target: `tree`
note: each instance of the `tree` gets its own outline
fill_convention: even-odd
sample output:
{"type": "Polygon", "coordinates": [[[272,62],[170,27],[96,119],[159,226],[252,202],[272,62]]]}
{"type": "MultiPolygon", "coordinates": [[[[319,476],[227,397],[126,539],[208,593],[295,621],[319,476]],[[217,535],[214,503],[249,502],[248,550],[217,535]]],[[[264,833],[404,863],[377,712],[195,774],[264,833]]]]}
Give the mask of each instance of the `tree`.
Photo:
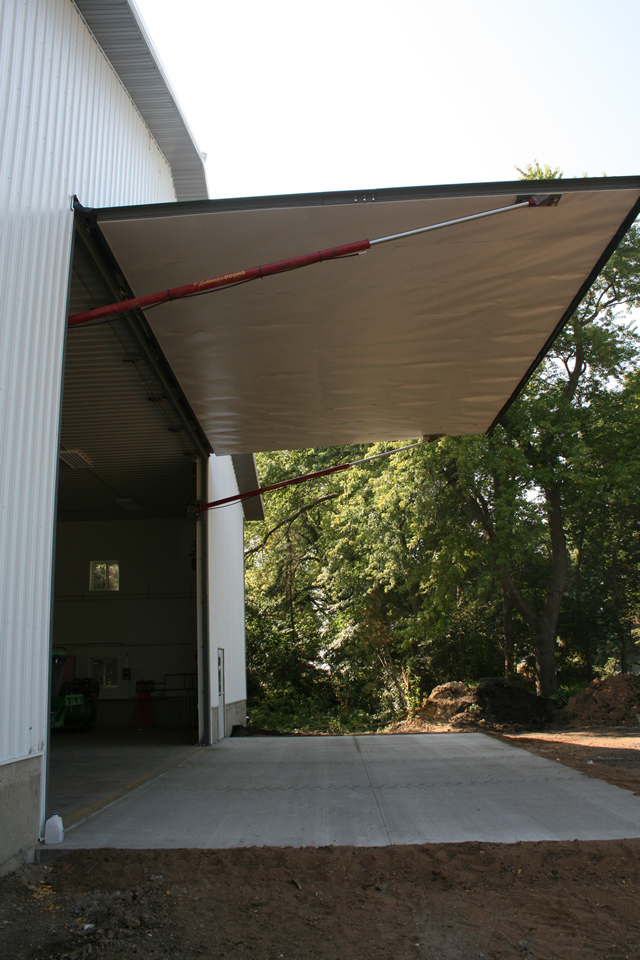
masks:
{"type": "Polygon", "coordinates": [[[523,168],[515,168],[520,175],[520,179],[525,180],[558,179],[562,178],[563,174],[558,167],[553,168],[546,164],[540,164],[537,159],[532,163],[528,164],[523,168]]]}
{"type": "Polygon", "coordinates": [[[620,469],[597,434],[595,424],[606,422],[614,404],[623,431],[633,430],[635,411],[623,402],[629,395],[621,387],[638,358],[638,339],[630,326],[621,322],[621,313],[640,304],[640,234],[634,225],[556,341],[547,358],[493,434],[468,460],[469,442],[462,438],[444,445],[450,459],[440,465],[444,476],[466,506],[471,522],[482,530],[499,573],[504,604],[516,609],[527,624],[535,646],[538,693],[548,697],[557,690],[555,651],[557,628],[570,564],[568,512],[575,511],[600,487],[614,484],[620,469]],[[514,573],[515,560],[525,548],[521,533],[528,528],[519,521],[527,514],[527,501],[539,507],[537,533],[545,558],[544,591],[522,582],[514,573]]]}
{"type": "MultiPolygon", "coordinates": [[[[256,691],[277,690],[321,698],[331,709],[368,711],[378,717],[410,710],[435,683],[454,678],[466,680],[497,673],[502,659],[507,676],[513,676],[517,661],[532,658],[539,694],[547,696],[557,691],[559,665],[564,679],[588,678],[614,653],[623,670],[628,666],[632,630],[640,625],[640,401],[640,342],[624,313],[640,305],[640,234],[633,226],[521,394],[490,437],[446,437],[426,447],[304,486],[275,491],[268,500],[268,523],[247,528],[248,671],[256,691]]],[[[355,458],[351,447],[261,455],[260,468],[264,483],[355,458]]],[[[560,171],[535,162],[519,171],[527,179],[560,178],[560,171]]],[[[384,445],[357,448],[359,455],[382,450],[384,445]]]]}

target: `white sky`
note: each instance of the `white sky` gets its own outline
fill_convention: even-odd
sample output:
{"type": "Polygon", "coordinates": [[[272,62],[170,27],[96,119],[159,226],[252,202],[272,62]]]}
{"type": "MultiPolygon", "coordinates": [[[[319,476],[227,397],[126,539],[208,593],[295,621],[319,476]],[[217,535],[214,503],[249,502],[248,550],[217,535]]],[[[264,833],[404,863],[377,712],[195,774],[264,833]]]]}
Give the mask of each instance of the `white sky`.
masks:
{"type": "Polygon", "coordinates": [[[640,174],[640,125],[638,121],[640,10],[639,0],[542,0],[526,4],[503,0],[365,0],[295,0],[248,0],[222,3],[208,0],[136,0],[201,149],[208,153],[207,170],[211,197],[220,197],[516,179],[515,167],[537,160],[561,168],[567,176],[640,174]]]}

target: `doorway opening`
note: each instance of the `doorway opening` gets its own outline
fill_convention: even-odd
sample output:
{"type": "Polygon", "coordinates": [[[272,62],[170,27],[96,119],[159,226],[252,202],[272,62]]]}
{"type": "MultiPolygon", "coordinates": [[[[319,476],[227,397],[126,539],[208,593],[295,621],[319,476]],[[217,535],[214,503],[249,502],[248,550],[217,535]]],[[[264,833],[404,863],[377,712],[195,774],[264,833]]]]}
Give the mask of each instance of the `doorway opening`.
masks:
{"type": "MultiPolygon", "coordinates": [[[[206,529],[195,521],[194,503],[206,497],[207,462],[211,448],[142,314],[130,314],[111,322],[67,331],[61,424],[56,536],[48,815],[59,812],[67,822],[90,803],[97,782],[102,795],[136,780],[200,743],[211,743],[206,626],[206,529]]],[[[70,284],[70,313],[119,298],[128,289],[108,251],[84,220],[77,218],[70,284]]]]}

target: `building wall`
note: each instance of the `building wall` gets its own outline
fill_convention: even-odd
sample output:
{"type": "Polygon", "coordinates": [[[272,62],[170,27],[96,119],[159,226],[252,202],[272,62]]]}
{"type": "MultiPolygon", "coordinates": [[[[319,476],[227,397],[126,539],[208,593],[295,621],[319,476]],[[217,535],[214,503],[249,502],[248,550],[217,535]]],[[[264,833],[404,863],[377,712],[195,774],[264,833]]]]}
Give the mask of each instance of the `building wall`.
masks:
{"type": "MultiPolygon", "coordinates": [[[[245,653],[243,508],[240,503],[208,511],[208,532],[209,646],[210,650],[212,723],[214,734],[217,729],[218,691],[217,658],[218,647],[225,650],[225,683],[226,703],[225,736],[231,732],[230,720],[244,725],[246,714],[246,672],[245,653]]],[[[209,501],[237,494],[238,487],[230,456],[209,458],[209,501]]]]}
{"type": "MultiPolygon", "coordinates": [[[[142,203],[175,200],[171,170],[130,99],[71,0],[4,0],[0,22],[0,141],[0,291],[0,563],[0,763],[43,755],[46,738],[49,630],[59,418],[67,287],[73,224],[72,195],[88,206],[142,203]]],[[[0,783],[0,806],[6,807],[0,783]]]]}
{"type": "Polygon", "coordinates": [[[56,536],[55,595],[53,626],[54,645],[65,649],[73,661],[75,677],[92,677],[94,659],[108,659],[117,661],[117,686],[102,686],[98,702],[97,726],[126,726],[135,705],[136,680],[154,680],[158,688],[155,714],[161,725],[186,726],[185,718],[195,719],[196,631],[196,575],[192,563],[195,535],[194,524],[183,519],[131,520],[58,523],[56,536]],[[110,560],[119,562],[119,591],[97,592],[90,589],[90,560],[110,560]],[[168,685],[171,704],[160,702],[165,681],[168,685]],[[182,699],[176,688],[184,682],[192,694],[182,699]],[[130,679],[123,679],[122,670],[130,670],[130,679]],[[181,699],[192,700],[189,711],[181,699]]]}

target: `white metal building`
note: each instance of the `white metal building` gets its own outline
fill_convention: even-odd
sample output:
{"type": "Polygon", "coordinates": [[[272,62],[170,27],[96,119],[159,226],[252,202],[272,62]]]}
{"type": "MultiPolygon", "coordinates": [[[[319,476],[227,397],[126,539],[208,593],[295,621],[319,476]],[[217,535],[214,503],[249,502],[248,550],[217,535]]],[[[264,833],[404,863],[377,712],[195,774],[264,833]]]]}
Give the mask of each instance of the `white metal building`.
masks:
{"type": "MultiPolygon", "coordinates": [[[[66,335],[66,317],[74,301],[79,310],[120,296],[123,279],[74,212],[74,197],[86,208],[207,198],[203,161],[133,3],[120,0],[4,0],[0,13],[0,138],[2,142],[0,200],[0,464],[0,871],[32,852],[44,824],[51,644],[64,647],[77,678],[104,672],[97,723],[123,726],[132,714],[136,680],[153,680],[175,694],[153,703],[160,723],[195,722],[196,704],[200,743],[210,743],[245,721],[243,509],[237,505],[196,525],[188,507],[193,501],[257,486],[253,457],[216,457],[142,317],[66,335]],[[91,563],[118,563],[119,590],[92,590],[91,563]]],[[[253,500],[248,515],[261,516],[260,502],[253,500]]]]}
{"type": "Polygon", "coordinates": [[[208,201],[202,160],[131,0],[4,0],[0,30],[1,98],[0,275],[0,870],[32,852],[45,818],[51,649],[65,648],[67,682],[100,680],[97,725],[122,726],[130,722],[140,683],[154,686],[153,707],[163,725],[196,724],[199,743],[210,744],[245,720],[243,521],[263,517],[259,497],[195,520],[194,504],[257,488],[253,451],[485,432],[500,420],[640,211],[640,177],[537,182],[535,198],[528,183],[499,183],[416,187],[208,201]],[[312,256],[315,265],[202,296],[166,302],[149,316],[135,309],[104,324],[67,328],[67,316],[218,275],[242,279],[244,268],[353,243],[368,256],[312,256]]]}

